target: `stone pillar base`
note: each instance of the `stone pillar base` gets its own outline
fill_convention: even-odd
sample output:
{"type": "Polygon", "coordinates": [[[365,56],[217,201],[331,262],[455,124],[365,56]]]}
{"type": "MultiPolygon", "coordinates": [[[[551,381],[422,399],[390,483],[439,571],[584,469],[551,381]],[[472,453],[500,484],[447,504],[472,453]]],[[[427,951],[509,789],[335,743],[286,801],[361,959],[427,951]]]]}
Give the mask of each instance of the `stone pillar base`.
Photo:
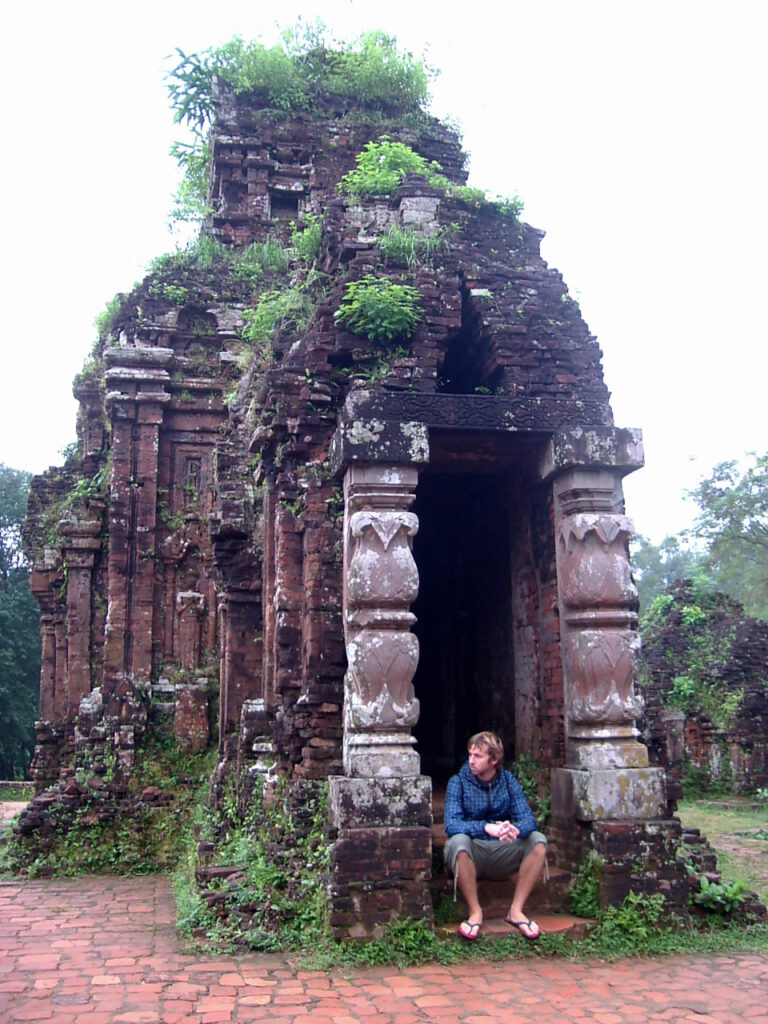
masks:
{"type": "Polygon", "coordinates": [[[431,829],[425,826],[403,827],[351,828],[340,830],[331,852],[330,923],[334,939],[369,941],[381,937],[391,923],[409,918],[433,922],[429,883],[431,875],[431,829]]]}
{"type": "Polygon", "coordinates": [[[346,730],[344,738],[343,751],[344,771],[347,776],[369,780],[373,778],[393,778],[414,777],[420,775],[420,757],[414,748],[415,740],[408,731],[388,732],[383,731],[357,732],[346,730]]]}
{"type": "Polygon", "coordinates": [[[622,821],[662,818],[666,811],[665,771],[661,768],[618,768],[587,771],[561,767],[552,771],[552,815],[558,819],[569,818],[585,822],[608,819],[622,821]]]}
{"type": "Polygon", "coordinates": [[[338,829],[348,829],[423,826],[432,827],[432,798],[431,779],[425,776],[385,779],[369,779],[332,776],[329,780],[329,818],[331,826],[338,829]]]}

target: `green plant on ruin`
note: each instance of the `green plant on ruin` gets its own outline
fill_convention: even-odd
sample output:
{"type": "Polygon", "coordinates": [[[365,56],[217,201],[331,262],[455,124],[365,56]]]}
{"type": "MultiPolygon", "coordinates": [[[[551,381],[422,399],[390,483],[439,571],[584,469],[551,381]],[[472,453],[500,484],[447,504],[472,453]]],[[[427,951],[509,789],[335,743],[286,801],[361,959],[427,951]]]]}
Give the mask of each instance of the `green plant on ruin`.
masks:
{"type": "Polygon", "coordinates": [[[283,273],[289,269],[289,256],[279,239],[270,235],[262,243],[253,243],[250,248],[253,254],[252,258],[258,261],[264,271],[274,273],[283,273]]]}
{"type": "Polygon", "coordinates": [[[499,196],[492,200],[493,204],[501,215],[512,220],[518,221],[523,211],[524,205],[522,199],[517,195],[510,197],[499,196]]]}
{"type": "Polygon", "coordinates": [[[326,508],[329,519],[334,520],[338,520],[343,517],[345,504],[344,497],[343,488],[341,484],[334,484],[332,496],[326,499],[326,508]]]}
{"type": "Polygon", "coordinates": [[[391,342],[395,340],[408,341],[423,318],[423,313],[420,307],[421,294],[417,289],[405,284],[368,274],[360,279],[347,284],[342,302],[335,314],[335,320],[351,332],[372,341],[380,343],[391,342]]]}
{"type": "Polygon", "coordinates": [[[96,316],[94,322],[98,335],[99,340],[105,341],[113,327],[121,305],[121,296],[117,293],[106,305],[104,310],[96,316]]]}
{"type": "Polygon", "coordinates": [[[341,368],[338,372],[343,377],[362,381],[371,385],[377,384],[387,378],[391,372],[390,361],[392,357],[391,352],[385,352],[384,355],[365,363],[358,363],[353,366],[341,368]]]}
{"type": "Polygon", "coordinates": [[[691,894],[690,901],[695,905],[700,906],[709,911],[720,914],[730,914],[741,908],[746,899],[746,890],[743,882],[738,880],[731,882],[720,882],[710,881],[706,875],[702,875],[700,881],[700,891],[691,894]]]}
{"type": "Polygon", "coordinates": [[[409,173],[423,176],[430,187],[441,190],[447,197],[459,200],[464,204],[476,208],[493,205],[502,216],[517,221],[523,208],[522,202],[518,196],[490,200],[484,190],[475,187],[453,183],[442,172],[441,166],[435,161],[429,162],[408,145],[383,135],[376,141],[368,142],[356,157],[356,167],[341,178],[337,187],[339,192],[355,198],[364,197],[391,196],[409,173]]]}
{"type": "Polygon", "coordinates": [[[89,382],[99,387],[101,386],[101,374],[103,371],[103,365],[100,350],[100,343],[98,340],[86,358],[80,371],[75,374],[72,383],[73,388],[77,388],[85,383],[89,382]]]}
{"type": "Polygon", "coordinates": [[[293,221],[291,225],[290,246],[291,258],[309,266],[314,265],[320,253],[322,237],[322,229],[323,219],[321,215],[307,214],[304,218],[303,223],[298,225],[293,221]]]}
{"type": "Polygon", "coordinates": [[[692,764],[688,756],[684,756],[681,772],[680,780],[686,799],[692,799],[698,796],[721,796],[730,792],[732,783],[730,768],[730,759],[724,762],[723,767],[729,767],[725,777],[717,778],[712,778],[708,770],[692,764]]]}
{"type": "Polygon", "coordinates": [[[81,503],[88,503],[92,500],[102,498],[104,495],[109,475],[109,467],[104,464],[91,478],[79,478],[66,496],[60,507],[62,513],[81,503]]]}
{"type": "Polygon", "coordinates": [[[150,294],[157,294],[169,303],[180,306],[186,304],[189,298],[189,292],[186,287],[167,283],[162,283],[156,293],[150,285],[150,294]]]}
{"type": "Polygon", "coordinates": [[[213,115],[213,80],[215,76],[229,84],[236,95],[248,93],[260,97],[266,107],[289,112],[308,109],[319,100],[335,100],[384,112],[403,112],[423,109],[428,99],[428,74],[424,66],[407,52],[398,50],[395,38],[379,31],[368,31],[348,43],[332,40],[321,21],[284,30],[282,43],[269,47],[257,40],[245,42],[237,36],[223,45],[187,55],[177,48],[179,62],[167,75],[169,97],[176,122],[185,124],[200,137],[204,137],[213,115]]]}
{"type": "Polygon", "coordinates": [[[216,842],[216,864],[238,865],[244,881],[226,893],[224,900],[226,913],[217,919],[196,890],[194,851],[180,866],[174,879],[178,915],[177,926],[185,936],[201,930],[219,947],[261,950],[297,949],[303,946],[319,946],[328,942],[326,885],[330,862],[330,847],[324,831],[327,820],[327,786],[321,783],[302,795],[300,822],[283,781],[279,782],[265,801],[261,781],[244,802],[232,779],[228,781],[217,812],[207,807],[202,814],[201,835],[216,842]]]}
{"type": "Polygon", "coordinates": [[[282,507],[286,509],[294,519],[298,516],[301,510],[301,504],[299,500],[282,499],[280,503],[282,507]]]}
{"type": "Polygon", "coordinates": [[[183,511],[171,512],[168,503],[169,494],[166,488],[158,488],[157,513],[159,519],[169,532],[174,532],[178,530],[183,526],[186,517],[183,511]]]}
{"type": "Polygon", "coordinates": [[[389,196],[395,191],[409,173],[423,175],[433,187],[447,188],[450,184],[449,180],[439,173],[440,167],[435,163],[430,163],[406,144],[392,140],[387,136],[383,136],[377,141],[368,142],[356,157],[356,167],[341,178],[337,187],[339,192],[355,197],[364,196],[389,196]]]}
{"type": "Polygon", "coordinates": [[[255,283],[266,273],[281,274],[289,268],[289,257],[281,242],[272,236],[264,240],[242,248],[236,248],[224,245],[209,235],[202,234],[185,248],[156,257],[150,264],[150,273],[161,278],[171,276],[173,281],[159,281],[155,288],[160,289],[164,284],[188,283],[191,275],[203,271],[207,272],[214,270],[228,274],[239,280],[255,283]]]}
{"type": "Polygon", "coordinates": [[[168,90],[174,121],[191,129],[195,140],[191,146],[176,144],[172,151],[185,174],[175,201],[173,217],[177,220],[201,220],[207,213],[207,171],[211,158],[205,149],[207,133],[213,117],[213,78],[227,82],[236,95],[247,93],[260,100],[265,107],[287,112],[310,110],[323,100],[346,109],[364,107],[370,112],[393,114],[420,113],[428,101],[428,73],[424,65],[407,52],[398,50],[395,38],[378,31],[364,33],[352,42],[342,43],[331,39],[320,21],[284,31],[282,43],[270,48],[258,41],[245,42],[237,36],[222,46],[187,55],[177,48],[179,61],[167,76],[168,90]]]}
{"type": "Polygon", "coordinates": [[[704,713],[718,730],[728,730],[733,727],[743,707],[744,689],[733,692],[725,692],[719,683],[702,678],[694,664],[689,674],[678,675],[673,679],[672,688],[667,701],[668,705],[691,714],[704,713]]]}
{"type": "Polygon", "coordinates": [[[595,850],[589,852],[587,856],[579,865],[574,882],[569,891],[569,901],[572,912],[579,916],[587,918],[596,918],[600,912],[599,899],[599,869],[603,859],[595,850]]]}
{"type": "Polygon", "coordinates": [[[279,291],[271,290],[261,294],[257,307],[244,310],[245,324],[241,331],[242,338],[267,360],[271,359],[271,343],[286,334],[299,334],[306,330],[314,313],[315,305],[306,288],[296,285],[279,291]]]}
{"type": "Polygon", "coordinates": [[[474,186],[462,185],[453,185],[448,190],[449,195],[460,200],[467,205],[477,208],[487,203],[487,197],[485,191],[474,186]]]}
{"type": "Polygon", "coordinates": [[[378,241],[379,247],[385,259],[393,262],[404,263],[410,268],[415,265],[421,265],[430,261],[433,256],[445,248],[448,238],[453,230],[449,228],[444,228],[432,235],[427,235],[408,228],[402,228],[393,224],[378,241]]]}
{"type": "MultiPolygon", "coordinates": [[[[195,815],[194,808],[203,800],[216,753],[188,754],[181,752],[171,736],[144,740],[137,750],[136,764],[118,805],[107,789],[90,789],[88,771],[78,771],[77,778],[85,781],[86,791],[76,809],[67,803],[53,803],[49,809],[54,829],[40,851],[38,838],[31,847],[29,837],[18,836],[11,840],[7,865],[14,870],[26,865],[33,877],[43,869],[61,876],[109,872],[128,874],[147,874],[176,867],[189,840],[188,834],[195,815]],[[160,804],[143,803],[141,795],[148,785],[163,790],[165,798],[160,804]]],[[[117,753],[108,746],[105,750],[103,779],[108,786],[118,775],[117,753]]]]}
{"type": "Polygon", "coordinates": [[[645,896],[630,891],[619,906],[611,906],[599,912],[598,917],[599,924],[595,933],[588,937],[587,948],[591,937],[593,946],[606,946],[618,952],[624,951],[628,954],[652,949],[664,907],[664,897],[660,894],[645,896]]]}
{"type": "Polygon", "coordinates": [[[549,816],[551,807],[551,795],[547,787],[546,792],[540,793],[540,780],[548,778],[548,770],[531,756],[523,752],[518,755],[508,766],[519,782],[527,801],[532,808],[540,826],[546,822],[549,816]]]}
{"type": "MultiPolygon", "coordinates": [[[[428,100],[428,70],[408,52],[398,50],[396,38],[380,31],[370,31],[362,34],[350,45],[328,52],[327,76],[320,75],[318,83],[330,96],[344,100],[348,105],[357,106],[362,105],[370,109],[391,112],[417,111],[425,107],[428,100]]],[[[299,36],[299,54],[304,47],[299,36]]]]}
{"type": "Polygon", "coordinates": [[[641,630],[646,648],[650,649],[673,630],[675,638],[675,653],[668,649],[668,658],[675,671],[666,698],[666,704],[690,715],[704,714],[718,730],[727,731],[733,727],[743,710],[744,698],[743,686],[727,687],[723,680],[734,655],[736,629],[721,622],[722,596],[715,592],[711,580],[703,575],[696,575],[677,599],[671,594],[664,594],[657,597],[641,620],[641,630]]]}
{"type": "Polygon", "coordinates": [[[674,597],[670,594],[660,594],[653,601],[642,617],[640,627],[643,632],[647,630],[651,631],[659,629],[664,625],[667,615],[674,603],[674,597]]]}
{"type": "Polygon", "coordinates": [[[180,223],[199,224],[214,211],[206,202],[208,185],[208,173],[211,161],[211,153],[206,142],[198,140],[193,145],[176,141],[171,148],[171,154],[182,169],[183,176],[173,197],[173,204],[170,216],[171,222],[180,223]]]}

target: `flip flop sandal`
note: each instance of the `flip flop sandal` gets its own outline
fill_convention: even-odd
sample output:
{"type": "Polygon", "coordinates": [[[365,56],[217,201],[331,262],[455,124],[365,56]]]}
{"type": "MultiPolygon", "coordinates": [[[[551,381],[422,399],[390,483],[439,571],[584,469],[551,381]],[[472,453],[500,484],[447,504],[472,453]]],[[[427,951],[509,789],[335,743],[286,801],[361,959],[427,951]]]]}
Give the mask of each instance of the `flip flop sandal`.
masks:
{"type": "Polygon", "coordinates": [[[535,941],[541,936],[541,927],[532,919],[518,921],[514,921],[509,918],[504,918],[505,923],[519,930],[522,936],[528,941],[535,941]],[[536,928],[535,934],[527,934],[526,930],[533,933],[536,928]]]}
{"type": "Polygon", "coordinates": [[[468,921],[463,921],[458,928],[458,933],[465,941],[475,941],[479,937],[479,933],[482,927],[482,922],[472,923],[468,921]]]}

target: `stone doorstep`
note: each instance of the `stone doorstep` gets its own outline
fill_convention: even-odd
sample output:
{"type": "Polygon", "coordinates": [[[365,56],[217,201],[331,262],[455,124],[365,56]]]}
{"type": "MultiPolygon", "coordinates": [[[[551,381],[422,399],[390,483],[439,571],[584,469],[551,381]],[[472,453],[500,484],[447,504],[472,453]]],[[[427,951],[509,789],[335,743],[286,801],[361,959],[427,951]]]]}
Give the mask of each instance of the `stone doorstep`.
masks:
{"type": "MultiPolygon", "coordinates": [[[[529,909],[528,914],[539,924],[543,934],[563,934],[572,939],[583,938],[596,923],[592,920],[580,918],[567,914],[539,913],[529,909]]],[[[511,927],[500,917],[485,915],[480,938],[486,938],[493,941],[515,936],[523,943],[528,942],[517,929],[511,927]]],[[[458,923],[436,926],[435,931],[441,938],[450,938],[457,935],[458,923]]]]}

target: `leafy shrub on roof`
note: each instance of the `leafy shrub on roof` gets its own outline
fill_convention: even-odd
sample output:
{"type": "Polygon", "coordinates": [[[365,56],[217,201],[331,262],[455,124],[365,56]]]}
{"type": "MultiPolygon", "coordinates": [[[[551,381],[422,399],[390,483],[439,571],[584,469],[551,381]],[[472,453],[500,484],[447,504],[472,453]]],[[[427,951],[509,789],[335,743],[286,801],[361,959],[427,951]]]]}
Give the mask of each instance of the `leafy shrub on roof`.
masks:
{"type": "Polygon", "coordinates": [[[394,141],[383,135],[379,140],[368,142],[356,157],[356,167],[342,178],[338,186],[339,192],[351,195],[387,196],[394,192],[408,174],[423,174],[429,184],[443,189],[450,184],[447,178],[439,173],[439,165],[432,164],[406,144],[394,141]]]}
{"type": "Polygon", "coordinates": [[[269,47],[258,41],[245,42],[237,36],[224,45],[188,55],[177,49],[180,61],[167,76],[169,93],[175,121],[186,125],[202,139],[212,119],[213,105],[213,79],[218,77],[228,83],[237,95],[246,93],[261,97],[265,106],[284,111],[308,110],[318,99],[389,113],[406,113],[423,109],[428,101],[428,75],[424,65],[409,53],[398,50],[395,38],[379,31],[365,32],[349,44],[329,43],[324,25],[318,24],[284,32],[282,43],[269,47]]]}
{"type": "Polygon", "coordinates": [[[423,317],[423,313],[419,306],[421,295],[416,288],[384,278],[377,278],[371,273],[356,281],[350,282],[346,288],[344,298],[335,315],[336,321],[353,333],[376,342],[390,342],[396,339],[407,341],[412,337],[416,327],[423,317]]]}
{"type": "Polygon", "coordinates": [[[442,172],[441,166],[435,161],[429,162],[408,145],[383,135],[376,141],[369,141],[356,157],[356,167],[341,178],[337,187],[339,192],[353,197],[368,196],[390,196],[410,173],[422,175],[429,186],[440,190],[447,196],[475,208],[493,206],[503,216],[517,221],[523,208],[522,200],[518,196],[489,199],[484,189],[453,183],[442,172]]]}

